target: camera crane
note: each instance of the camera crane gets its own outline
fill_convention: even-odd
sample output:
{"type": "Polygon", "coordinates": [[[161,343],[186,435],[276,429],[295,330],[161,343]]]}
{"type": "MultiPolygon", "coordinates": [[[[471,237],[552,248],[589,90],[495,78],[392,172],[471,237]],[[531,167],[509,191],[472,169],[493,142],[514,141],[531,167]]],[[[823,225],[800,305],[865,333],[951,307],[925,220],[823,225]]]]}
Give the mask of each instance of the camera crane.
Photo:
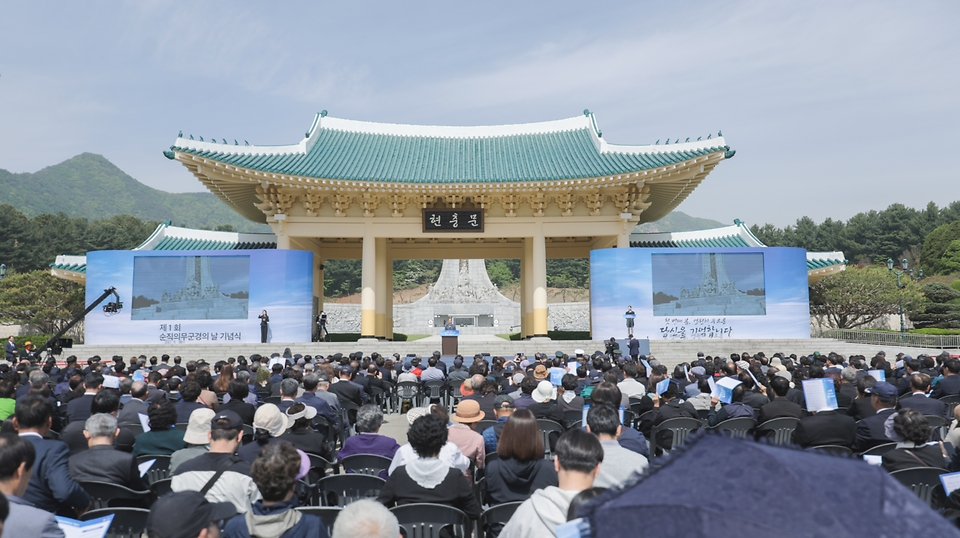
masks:
{"type": "MultiPolygon", "coordinates": [[[[107,289],[80,314],[74,318],[57,333],[50,338],[40,350],[48,350],[55,355],[62,353],[61,337],[66,333],[89,313],[98,306],[112,294],[116,300],[108,303],[103,307],[104,312],[108,314],[114,314],[118,312],[122,309],[123,305],[114,287],[107,289]]],[[[71,343],[68,347],[72,346],[72,340],[71,343]]]]}

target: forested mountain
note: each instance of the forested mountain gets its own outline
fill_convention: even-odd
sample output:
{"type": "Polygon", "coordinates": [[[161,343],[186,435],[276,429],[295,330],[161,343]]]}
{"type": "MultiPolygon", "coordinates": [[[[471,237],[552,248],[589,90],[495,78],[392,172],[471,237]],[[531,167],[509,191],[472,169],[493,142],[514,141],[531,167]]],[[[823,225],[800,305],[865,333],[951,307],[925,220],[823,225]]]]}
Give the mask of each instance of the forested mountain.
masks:
{"type": "Polygon", "coordinates": [[[767,246],[791,246],[805,248],[810,251],[843,251],[847,259],[855,263],[882,263],[889,258],[896,260],[907,258],[915,267],[919,262],[926,272],[931,272],[953,238],[949,233],[944,248],[929,248],[925,256],[921,256],[926,239],[937,228],[960,220],[960,201],[955,201],[941,209],[932,201],[925,208],[918,210],[894,203],[884,210],[858,213],[846,221],[827,219],[818,224],[806,216],[798,219],[795,225],[778,228],[770,224],[752,226],[751,231],[767,246]]]}
{"type": "Polygon", "coordinates": [[[91,220],[108,218],[118,215],[131,215],[146,221],[172,220],[174,225],[198,228],[202,227],[212,229],[218,226],[229,225],[240,231],[270,232],[268,226],[251,222],[234,212],[209,192],[187,193],[170,193],[155,189],[141,183],[121,170],[101,155],[84,153],[65,161],[32,173],[12,173],[0,168],[0,203],[11,204],[27,216],[63,213],[71,217],[84,217],[91,220]]]}

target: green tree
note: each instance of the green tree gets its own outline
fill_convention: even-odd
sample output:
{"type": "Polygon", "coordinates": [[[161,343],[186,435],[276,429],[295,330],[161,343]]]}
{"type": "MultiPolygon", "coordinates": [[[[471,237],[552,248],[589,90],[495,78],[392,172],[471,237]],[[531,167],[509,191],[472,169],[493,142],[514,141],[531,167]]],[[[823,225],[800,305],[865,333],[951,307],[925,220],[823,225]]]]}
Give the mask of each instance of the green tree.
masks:
{"type": "Polygon", "coordinates": [[[953,274],[960,273],[960,238],[951,242],[940,259],[935,267],[936,272],[940,274],[953,274]]]}
{"type": "Polygon", "coordinates": [[[928,234],[923,243],[923,248],[920,259],[921,268],[926,272],[930,274],[938,273],[938,267],[937,266],[947,249],[954,240],[960,239],[960,219],[947,224],[941,225],[928,234]]]}
{"type": "Polygon", "coordinates": [[[44,270],[9,275],[0,282],[0,321],[39,326],[44,333],[51,334],[55,333],[84,310],[84,288],[77,283],[54,277],[44,270]]]}
{"type": "Polygon", "coordinates": [[[488,275],[492,283],[501,289],[511,284],[516,281],[516,279],[504,260],[486,260],[486,267],[488,275]]]}
{"type": "Polygon", "coordinates": [[[903,289],[898,289],[896,277],[884,267],[870,266],[862,268],[849,266],[845,271],[829,276],[810,286],[811,312],[815,315],[825,316],[837,328],[854,328],[864,326],[885,316],[898,313],[901,302],[905,311],[918,308],[924,300],[918,285],[907,277],[902,278],[903,289]]]}

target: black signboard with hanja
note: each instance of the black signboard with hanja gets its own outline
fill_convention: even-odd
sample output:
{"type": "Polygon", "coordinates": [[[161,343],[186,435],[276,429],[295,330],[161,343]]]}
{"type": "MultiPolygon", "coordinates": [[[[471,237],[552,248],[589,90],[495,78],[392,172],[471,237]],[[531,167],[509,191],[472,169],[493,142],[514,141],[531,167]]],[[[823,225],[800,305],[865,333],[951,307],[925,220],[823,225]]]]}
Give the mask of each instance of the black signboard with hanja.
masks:
{"type": "Polygon", "coordinates": [[[484,232],[483,209],[423,209],[423,232],[484,232]]]}

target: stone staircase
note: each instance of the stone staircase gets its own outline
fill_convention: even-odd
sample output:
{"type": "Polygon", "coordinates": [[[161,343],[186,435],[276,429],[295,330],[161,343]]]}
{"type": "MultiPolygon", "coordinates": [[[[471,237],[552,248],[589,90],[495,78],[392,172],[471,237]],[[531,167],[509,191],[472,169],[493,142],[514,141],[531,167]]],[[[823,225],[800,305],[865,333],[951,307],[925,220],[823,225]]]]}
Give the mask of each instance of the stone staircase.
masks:
{"type": "MultiPolygon", "coordinates": [[[[77,345],[71,350],[64,350],[64,356],[72,354],[83,360],[95,354],[105,358],[120,355],[126,359],[143,354],[149,357],[166,353],[172,357],[179,355],[185,360],[204,359],[211,362],[241,355],[282,353],[287,346],[294,354],[327,355],[360,351],[366,354],[376,351],[386,356],[395,353],[428,356],[440,348],[440,342],[427,340],[410,342],[278,343],[197,344],[89,345],[77,345]]],[[[699,350],[710,356],[728,356],[732,353],[748,352],[752,354],[761,351],[770,356],[777,352],[801,355],[819,351],[822,355],[834,351],[845,356],[859,354],[871,357],[882,348],[890,358],[901,352],[915,356],[920,353],[938,354],[940,350],[858,344],[828,339],[809,339],[733,340],[670,340],[651,340],[651,354],[669,367],[695,359],[699,350]]],[[[590,353],[604,349],[604,342],[595,340],[563,341],[508,341],[497,338],[477,340],[463,338],[458,347],[462,355],[471,356],[477,353],[488,353],[495,356],[511,357],[518,353],[529,355],[537,352],[553,354],[558,350],[571,355],[578,348],[590,353]]]]}

